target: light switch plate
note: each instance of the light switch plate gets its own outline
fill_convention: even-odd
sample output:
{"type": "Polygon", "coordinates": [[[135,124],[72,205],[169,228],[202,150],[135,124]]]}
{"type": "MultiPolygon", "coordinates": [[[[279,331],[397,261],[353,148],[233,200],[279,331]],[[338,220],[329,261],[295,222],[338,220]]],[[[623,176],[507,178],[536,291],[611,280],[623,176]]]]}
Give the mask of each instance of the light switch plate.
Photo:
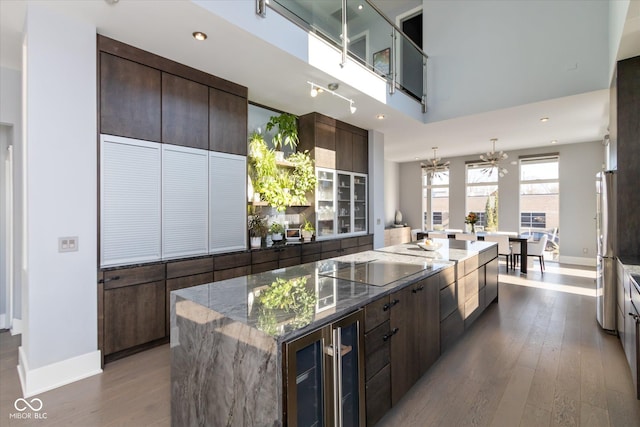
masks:
{"type": "Polygon", "coordinates": [[[73,252],[78,251],[78,236],[71,236],[69,237],[58,237],[58,252],[73,252]]]}

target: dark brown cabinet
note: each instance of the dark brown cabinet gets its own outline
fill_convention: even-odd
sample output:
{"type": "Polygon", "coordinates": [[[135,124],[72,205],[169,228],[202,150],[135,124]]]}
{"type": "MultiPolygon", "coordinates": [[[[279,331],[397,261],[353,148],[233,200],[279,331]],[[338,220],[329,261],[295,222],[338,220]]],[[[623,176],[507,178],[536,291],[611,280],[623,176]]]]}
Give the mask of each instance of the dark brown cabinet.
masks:
{"type": "Polygon", "coordinates": [[[353,136],[352,132],[341,128],[336,128],[336,169],[343,171],[352,171],[353,165],[353,136]]]}
{"type": "Polygon", "coordinates": [[[214,281],[219,281],[251,274],[251,252],[236,252],[238,253],[223,254],[214,256],[214,281]]]}
{"type": "Polygon", "coordinates": [[[166,327],[167,335],[169,335],[170,315],[170,292],[185,288],[212,282],[214,281],[213,266],[213,256],[206,257],[188,260],[174,261],[166,264],[166,327]]]}
{"type": "Polygon", "coordinates": [[[153,141],[161,141],[161,72],[153,68],[122,58],[102,52],[100,56],[100,133],[153,141]]]}
{"type": "Polygon", "coordinates": [[[252,251],[251,258],[251,273],[254,274],[279,268],[288,267],[301,264],[301,249],[299,245],[290,245],[292,246],[274,247],[267,249],[252,251]]]}
{"type": "Polygon", "coordinates": [[[247,128],[248,106],[247,99],[218,89],[210,88],[209,93],[209,150],[247,156],[247,128]]]}
{"type": "Polygon", "coordinates": [[[368,132],[362,131],[364,134],[359,132],[353,133],[352,138],[352,150],[353,154],[352,163],[352,171],[357,173],[368,174],[368,132]]]}
{"type": "Polygon", "coordinates": [[[162,73],[162,142],[166,143],[202,149],[209,149],[209,107],[208,86],[167,73],[162,73]]]}
{"type": "Polygon", "coordinates": [[[103,273],[104,289],[104,354],[106,358],[119,352],[128,350],[164,338],[166,334],[166,305],[165,271],[163,264],[106,271],[103,273]]]}

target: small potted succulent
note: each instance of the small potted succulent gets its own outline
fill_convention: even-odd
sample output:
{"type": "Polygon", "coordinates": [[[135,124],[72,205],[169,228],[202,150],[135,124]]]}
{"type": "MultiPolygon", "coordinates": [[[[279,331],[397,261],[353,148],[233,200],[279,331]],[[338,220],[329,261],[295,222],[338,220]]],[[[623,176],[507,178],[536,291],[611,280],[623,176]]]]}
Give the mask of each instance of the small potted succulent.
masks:
{"type": "Polygon", "coordinates": [[[312,238],[315,231],[315,229],[312,223],[305,219],[303,226],[301,228],[301,235],[303,240],[306,241],[310,241],[312,238]]]}
{"type": "Polygon", "coordinates": [[[283,238],[284,229],[283,225],[277,222],[273,222],[275,223],[272,223],[269,229],[269,233],[271,233],[271,237],[273,242],[278,242],[282,240],[283,238]]]}
{"type": "Polygon", "coordinates": [[[268,229],[265,218],[261,217],[258,215],[251,215],[248,222],[248,227],[251,239],[251,249],[257,249],[261,247],[263,238],[266,237],[268,229]]]}

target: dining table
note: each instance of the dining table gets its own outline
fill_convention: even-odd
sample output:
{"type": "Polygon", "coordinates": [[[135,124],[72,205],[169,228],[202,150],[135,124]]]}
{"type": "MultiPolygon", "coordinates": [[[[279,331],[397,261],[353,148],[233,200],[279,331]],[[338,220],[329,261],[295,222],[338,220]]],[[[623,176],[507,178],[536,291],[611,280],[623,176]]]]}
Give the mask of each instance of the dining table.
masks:
{"type": "MultiPolygon", "coordinates": [[[[518,242],[520,245],[520,255],[521,259],[520,264],[520,273],[526,275],[527,271],[528,258],[527,243],[531,237],[531,236],[520,234],[516,232],[505,232],[497,234],[505,234],[509,236],[509,242],[518,242]]],[[[420,231],[416,235],[418,241],[428,237],[428,231],[420,231]]],[[[457,232],[451,232],[444,230],[446,231],[435,231],[433,232],[447,234],[447,237],[455,239],[457,232]]],[[[484,237],[490,232],[476,232],[477,240],[484,240],[484,237]]]]}

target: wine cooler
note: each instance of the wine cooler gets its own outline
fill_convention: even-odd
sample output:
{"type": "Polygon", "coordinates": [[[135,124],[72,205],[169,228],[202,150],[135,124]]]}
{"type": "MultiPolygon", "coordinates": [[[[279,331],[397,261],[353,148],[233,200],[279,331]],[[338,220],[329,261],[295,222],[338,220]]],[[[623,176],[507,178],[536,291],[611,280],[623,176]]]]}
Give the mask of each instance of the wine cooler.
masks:
{"type": "Polygon", "coordinates": [[[364,374],[364,312],[360,310],[325,327],[285,344],[285,406],[287,427],[358,427],[365,426],[364,374]]]}

